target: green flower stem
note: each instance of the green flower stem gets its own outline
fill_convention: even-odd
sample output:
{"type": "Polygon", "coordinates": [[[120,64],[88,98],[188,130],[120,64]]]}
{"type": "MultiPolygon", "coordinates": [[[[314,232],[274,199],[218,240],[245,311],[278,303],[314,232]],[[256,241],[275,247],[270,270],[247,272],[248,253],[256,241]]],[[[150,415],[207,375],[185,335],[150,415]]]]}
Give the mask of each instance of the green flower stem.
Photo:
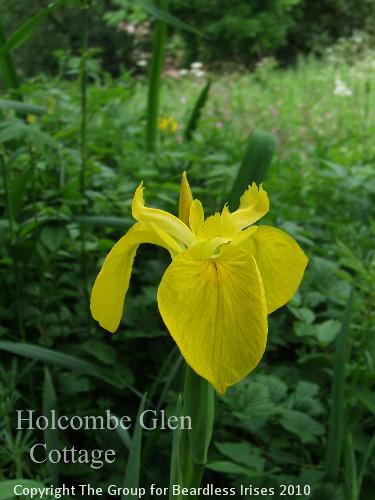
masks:
{"type": "MultiPolygon", "coordinates": [[[[214,390],[210,384],[204,379],[199,376],[188,366],[186,366],[183,399],[183,416],[191,416],[192,426],[192,430],[183,430],[180,438],[179,455],[181,486],[191,488],[196,488],[200,486],[207,461],[207,452],[211,441],[214,418],[214,390]]],[[[196,497],[191,496],[192,499],[196,497]]]]}

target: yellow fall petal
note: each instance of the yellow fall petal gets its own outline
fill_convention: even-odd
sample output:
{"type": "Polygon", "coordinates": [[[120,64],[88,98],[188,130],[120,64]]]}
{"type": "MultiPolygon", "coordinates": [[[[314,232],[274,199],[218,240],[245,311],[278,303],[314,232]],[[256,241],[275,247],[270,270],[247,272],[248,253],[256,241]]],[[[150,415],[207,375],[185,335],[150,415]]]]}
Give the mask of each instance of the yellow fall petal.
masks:
{"type": "Polygon", "coordinates": [[[187,172],[183,172],[181,180],[180,190],[179,203],[179,218],[185,225],[189,225],[189,219],[190,211],[193,200],[192,193],[188,181],[186,173],[187,172]]]}
{"type": "Polygon", "coordinates": [[[156,233],[151,226],[141,223],[136,223],[113,247],[107,256],[97,277],[91,293],[90,307],[93,318],[97,320],[102,327],[111,332],[117,331],[122,315],[125,296],[128,289],[133,263],[138,246],[142,243],[150,243],[158,245],[165,248],[174,256],[179,247],[169,245],[171,242],[168,235],[164,235],[160,227],[156,233]]]}
{"type": "Polygon", "coordinates": [[[263,282],[266,296],[267,310],[269,314],[284,305],[293,297],[299,286],[303,276],[308,260],[301,248],[294,239],[285,232],[279,229],[264,225],[255,228],[250,228],[243,232],[241,236],[243,241],[238,240],[233,242],[236,246],[240,242],[239,246],[253,255],[257,263],[263,282]],[[250,230],[248,239],[242,236],[250,230]]]}
{"type": "Polygon", "coordinates": [[[263,286],[257,266],[254,258],[244,251],[229,244],[223,247],[218,257],[214,259],[200,260],[194,257],[193,249],[182,252],[173,261],[164,274],[158,292],[158,304],[163,320],[185,359],[192,369],[211,383],[217,391],[223,394],[228,386],[235,384],[254,369],[259,362],[265,349],[267,334],[267,313],[263,286]]]}
{"type": "Polygon", "coordinates": [[[257,185],[253,182],[241,197],[240,200],[240,204],[238,210],[232,213],[232,217],[239,226],[242,229],[254,223],[264,216],[269,210],[269,202],[268,197],[261,184],[258,189],[257,185]]]}
{"type": "Polygon", "coordinates": [[[153,223],[159,226],[164,231],[174,238],[182,242],[187,246],[192,243],[194,238],[192,232],[183,222],[173,215],[163,210],[145,207],[143,195],[143,183],[141,183],[136,190],[132,204],[132,215],[137,221],[145,223],[153,223]]]}

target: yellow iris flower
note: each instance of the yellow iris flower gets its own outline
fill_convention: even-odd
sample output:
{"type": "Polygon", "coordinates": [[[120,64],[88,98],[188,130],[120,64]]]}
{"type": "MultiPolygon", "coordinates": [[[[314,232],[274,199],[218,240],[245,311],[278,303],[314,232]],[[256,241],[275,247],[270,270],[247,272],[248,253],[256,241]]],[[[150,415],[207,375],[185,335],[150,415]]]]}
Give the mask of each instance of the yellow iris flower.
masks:
{"type": "Polygon", "coordinates": [[[267,315],[287,303],[297,290],[307,264],[307,258],[295,240],[283,231],[266,225],[253,226],[269,209],[268,196],[261,185],[251,184],[241,198],[238,210],[231,213],[226,205],[222,211],[205,219],[201,202],[193,197],[184,172],[181,184],[179,218],[165,211],[146,207],[143,198],[143,183],[137,188],[132,204],[132,214],[136,222],[124,236],[116,243],[107,256],[93,286],[91,297],[91,311],[94,318],[108,331],[113,332],[118,328],[122,316],[125,296],[128,288],[134,259],[139,244],[144,243],[156,244],[168,250],[172,259],[158,287],[157,301],[162,318],[186,361],[195,372],[211,383],[218,392],[223,394],[227,387],[241,380],[257,366],[265,350],[267,335],[267,315]]]}
{"type": "Polygon", "coordinates": [[[176,121],[173,117],[163,117],[159,119],[159,128],[161,132],[167,132],[176,133],[178,129],[178,125],[176,121]]]}

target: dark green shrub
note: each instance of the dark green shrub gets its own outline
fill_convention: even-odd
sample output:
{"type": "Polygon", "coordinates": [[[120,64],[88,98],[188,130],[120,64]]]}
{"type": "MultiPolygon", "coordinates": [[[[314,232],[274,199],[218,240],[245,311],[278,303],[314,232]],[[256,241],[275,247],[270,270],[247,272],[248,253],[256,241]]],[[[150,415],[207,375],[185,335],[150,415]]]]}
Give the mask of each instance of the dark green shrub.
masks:
{"type": "Polygon", "coordinates": [[[247,1],[241,0],[212,0],[208,1],[196,0],[189,2],[182,0],[173,0],[171,8],[173,14],[203,31],[207,37],[199,38],[193,34],[186,32],[180,34],[185,38],[187,63],[197,58],[207,61],[240,61],[245,64],[251,60],[271,54],[286,45],[289,30],[294,24],[294,10],[301,0],[269,0],[265,2],[260,0],[247,1]]]}

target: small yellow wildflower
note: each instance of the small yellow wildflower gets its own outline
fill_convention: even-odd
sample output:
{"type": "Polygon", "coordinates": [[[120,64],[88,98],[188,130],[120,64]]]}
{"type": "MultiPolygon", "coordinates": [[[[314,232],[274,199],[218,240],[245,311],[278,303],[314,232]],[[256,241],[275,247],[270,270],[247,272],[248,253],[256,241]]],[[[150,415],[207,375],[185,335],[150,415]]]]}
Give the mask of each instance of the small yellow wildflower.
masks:
{"type": "Polygon", "coordinates": [[[114,332],[118,327],[122,316],[125,296],[128,288],[134,259],[139,244],[144,243],[156,244],[168,250],[172,260],[161,281],[157,296],[160,313],[171,335],[177,344],[184,358],[194,371],[211,383],[219,393],[224,393],[227,387],[241,380],[257,366],[265,350],[267,335],[267,316],[290,300],[298,288],[307,264],[307,258],[295,240],[283,231],[266,225],[253,226],[269,209],[268,196],[261,185],[251,184],[241,198],[239,208],[231,214],[226,205],[222,211],[205,219],[201,202],[193,197],[185,174],[183,174],[180,193],[179,218],[162,210],[149,208],[144,205],[142,182],[137,189],[132,204],[132,214],[136,222],[130,229],[114,246],[107,256],[93,286],[91,297],[91,313],[104,329],[114,332]]]}
{"type": "Polygon", "coordinates": [[[178,129],[178,125],[176,121],[173,117],[163,117],[159,119],[159,127],[160,131],[164,132],[168,132],[175,133],[178,129]]]}
{"type": "Polygon", "coordinates": [[[37,120],[37,119],[36,115],[32,114],[28,114],[26,118],[26,120],[28,123],[29,124],[34,124],[37,120]]]}

